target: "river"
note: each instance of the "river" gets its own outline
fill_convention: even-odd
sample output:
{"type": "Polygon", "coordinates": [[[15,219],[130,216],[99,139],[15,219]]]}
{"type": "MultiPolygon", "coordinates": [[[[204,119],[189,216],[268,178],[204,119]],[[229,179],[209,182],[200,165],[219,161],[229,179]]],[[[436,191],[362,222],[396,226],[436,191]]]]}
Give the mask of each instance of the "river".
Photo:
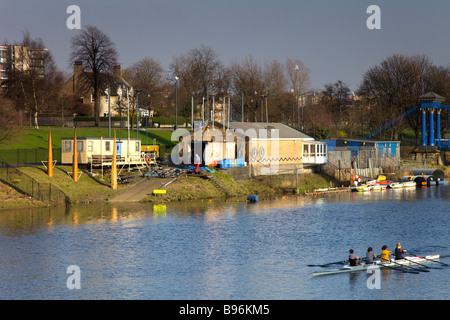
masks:
{"type": "Polygon", "coordinates": [[[331,194],[319,197],[293,197],[256,203],[207,201],[160,204],[109,205],[105,204],[78,205],[68,208],[48,208],[0,211],[0,299],[92,299],[201,300],[205,299],[340,300],[366,299],[387,300],[400,299],[447,300],[450,295],[450,268],[435,269],[417,274],[388,270],[381,272],[380,289],[369,289],[367,284],[370,274],[364,272],[312,277],[311,272],[320,269],[306,266],[348,259],[348,249],[353,248],[357,256],[363,256],[370,245],[378,254],[384,243],[393,251],[395,243],[400,242],[404,248],[421,255],[440,254],[443,262],[450,263],[449,224],[450,187],[441,187],[404,190],[388,190],[381,192],[331,194]],[[80,286],[69,290],[69,279],[80,286]],[[76,266],[79,270],[73,273],[69,266],[76,266]]]}

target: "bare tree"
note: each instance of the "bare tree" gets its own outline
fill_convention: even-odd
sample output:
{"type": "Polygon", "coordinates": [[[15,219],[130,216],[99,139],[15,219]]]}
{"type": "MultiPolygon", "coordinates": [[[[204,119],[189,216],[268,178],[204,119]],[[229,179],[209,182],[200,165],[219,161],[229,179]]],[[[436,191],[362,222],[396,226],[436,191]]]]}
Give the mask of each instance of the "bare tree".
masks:
{"type": "MultiPolygon", "coordinates": [[[[367,106],[367,112],[371,114],[369,125],[372,130],[377,128],[401,115],[416,105],[419,96],[429,91],[433,91],[441,94],[445,94],[447,90],[447,86],[450,79],[450,70],[447,68],[438,67],[434,65],[429,58],[423,55],[410,56],[395,54],[382,61],[380,65],[375,66],[371,68],[364,74],[362,82],[358,90],[358,94],[362,96],[363,100],[367,106]]],[[[420,126],[419,114],[408,119],[408,123],[415,131],[417,140],[420,126]]],[[[398,134],[402,132],[405,122],[391,129],[390,136],[391,139],[398,139],[398,134]]]]}
{"type": "Polygon", "coordinates": [[[285,68],[287,76],[291,89],[298,90],[300,94],[310,89],[310,71],[303,63],[300,59],[287,59],[285,64],[285,68]]]}
{"type": "Polygon", "coordinates": [[[263,75],[263,72],[260,66],[251,55],[244,58],[240,61],[236,60],[231,63],[229,69],[232,89],[237,96],[243,94],[244,98],[244,108],[245,106],[244,114],[247,110],[247,122],[250,118],[248,112],[252,113],[253,121],[258,122],[257,114],[261,107],[261,101],[260,96],[264,93],[265,87],[263,75]]]}
{"type": "Polygon", "coordinates": [[[288,87],[288,81],[285,72],[285,65],[276,60],[264,62],[263,76],[264,86],[265,88],[263,94],[265,101],[265,105],[263,105],[264,110],[263,114],[266,122],[272,121],[283,122],[287,123],[291,113],[292,97],[287,89],[288,87]]]}
{"type": "Polygon", "coordinates": [[[285,92],[288,85],[287,80],[285,74],[285,65],[281,64],[278,60],[274,60],[270,61],[266,61],[264,71],[264,78],[265,86],[270,93],[278,93],[285,92]]]}
{"type": "Polygon", "coordinates": [[[77,79],[80,81],[88,81],[94,92],[94,105],[95,125],[99,127],[100,119],[100,95],[103,88],[103,84],[101,78],[101,73],[110,73],[112,70],[114,65],[117,64],[118,54],[114,44],[107,35],[95,26],[87,26],[79,33],[71,38],[71,56],[70,60],[72,64],[77,61],[81,61],[92,73],[92,78],[77,79]]]}
{"type": "Polygon", "coordinates": [[[197,102],[201,102],[203,98],[213,95],[223,96],[228,92],[229,84],[227,70],[219,59],[219,55],[209,46],[201,46],[190,50],[185,54],[175,57],[169,67],[170,71],[170,81],[174,81],[175,76],[179,78],[179,98],[182,106],[186,102],[188,103],[193,96],[197,102]]]}
{"type": "Polygon", "coordinates": [[[2,95],[0,95],[0,144],[5,142],[10,141],[17,137],[24,125],[24,116],[22,111],[17,110],[12,100],[8,99],[2,95]]]}
{"type": "Polygon", "coordinates": [[[333,83],[326,84],[322,93],[321,99],[322,104],[326,107],[327,112],[330,114],[335,127],[336,132],[340,126],[345,125],[345,121],[349,113],[349,108],[347,108],[352,102],[349,98],[351,94],[350,89],[342,80],[338,80],[337,82],[333,83]]]}
{"type": "Polygon", "coordinates": [[[156,109],[159,111],[164,104],[165,90],[165,86],[166,80],[164,74],[164,70],[159,61],[156,60],[150,57],[145,57],[124,70],[123,76],[135,89],[144,91],[139,96],[141,107],[146,101],[151,102],[152,108],[156,109]]]}
{"type": "Polygon", "coordinates": [[[9,77],[7,84],[6,96],[14,100],[18,108],[24,110],[28,113],[33,116],[35,128],[39,128],[38,118],[38,114],[53,107],[57,104],[59,92],[64,82],[64,73],[57,69],[50,51],[46,49],[41,38],[32,39],[29,32],[25,31],[23,36],[23,40],[13,46],[14,50],[9,77]]]}

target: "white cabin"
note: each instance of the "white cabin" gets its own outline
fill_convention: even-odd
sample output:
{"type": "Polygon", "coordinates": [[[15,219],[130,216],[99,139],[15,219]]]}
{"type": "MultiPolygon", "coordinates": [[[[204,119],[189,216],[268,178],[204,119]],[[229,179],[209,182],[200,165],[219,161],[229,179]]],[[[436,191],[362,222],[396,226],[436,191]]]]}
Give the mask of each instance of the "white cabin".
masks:
{"type": "MultiPolygon", "coordinates": [[[[112,165],[113,148],[114,138],[96,137],[77,137],[78,164],[101,165],[112,165]]],[[[145,160],[141,154],[141,140],[134,138],[116,138],[116,159],[118,164],[144,164],[145,160]]],[[[74,137],[70,138],[61,138],[61,145],[62,155],[61,160],[62,164],[73,164],[73,153],[74,137]]]]}

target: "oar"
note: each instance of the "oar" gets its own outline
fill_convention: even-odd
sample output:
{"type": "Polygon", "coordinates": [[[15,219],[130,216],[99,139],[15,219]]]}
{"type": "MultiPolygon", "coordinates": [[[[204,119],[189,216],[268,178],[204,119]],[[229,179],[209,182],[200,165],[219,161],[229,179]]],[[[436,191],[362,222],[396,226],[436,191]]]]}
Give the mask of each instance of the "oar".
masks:
{"type": "Polygon", "coordinates": [[[424,259],[428,261],[434,262],[440,264],[444,266],[450,266],[447,264],[443,263],[439,261],[434,260],[425,258],[426,257],[423,257],[411,252],[409,252],[409,254],[414,255],[415,255],[420,258],[424,259]]]}
{"type": "Polygon", "coordinates": [[[406,258],[409,258],[407,257],[404,258],[409,261],[411,263],[419,265],[425,268],[439,269],[443,269],[441,268],[436,268],[425,265],[414,261],[406,258]]]}
{"type": "Polygon", "coordinates": [[[349,260],[342,260],[344,261],[333,262],[325,264],[319,265],[306,265],[309,267],[326,267],[330,265],[337,264],[343,264],[349,260]]]}
{"type": "MultiPolygon", "coordinates": [[[[404,268],[399,268],[391,266],[384,265],[384,263],[375,263],[372,265],[377,266],[378,266],[382,268],[391,269],[407,273],[412,273],[417,274],[421,273],[414,268],[410,268],[412,269],[411,271],[403,269],[404,268]],[[415,271],[412,271],[413,270],[415,271]]],[[[366,259],[364,257],[362,260],[366,261],[366,259]]]]}
{"type": "MultiPolygon", "coordinates": [[[[390,266],[383,265],[382,263],[377,265],[380,266],[383,268],[391,269],[407,273],[411,273],[418,274],[421,272],[417,271],[410,271],[403,269],[390,266]]],[[[415,270],[417,269],[412,268],[415,270]]]]}
{"type": "MultiPolygon", "coordinates": [[[[408,266],[398,263],[393,260],[389,261],[397,265],[402,267],[403,268],[407,268],[415,271],[419,271],[419,269],[418,269],[408,266]]],[[[421,271],[425,272],[429,272],[429,270],[420,269],[420,272],[421,271]]]]}

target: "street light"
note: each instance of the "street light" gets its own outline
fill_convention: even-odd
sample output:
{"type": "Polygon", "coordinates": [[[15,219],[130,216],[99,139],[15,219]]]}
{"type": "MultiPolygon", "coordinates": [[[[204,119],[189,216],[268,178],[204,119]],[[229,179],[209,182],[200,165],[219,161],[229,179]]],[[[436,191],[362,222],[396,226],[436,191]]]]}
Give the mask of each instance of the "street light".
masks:
{"type": "Polygon", "coordinates": [[[142,90],[135,90],[136,94],[137,104],[136,121],[136,126],[137,130],[136,134],[136,138],[139,139],[139,134],[140,120],[139,122],[140,116],[140,110],[139,97],[139,93],[144,91],[142,90]]]}
{"type": "Polygon", "coordinates": [[[150,98],[150,94],[147,93],[147,97],[145,102],[146,104],[146,111],[147,109],[146,118],[146,146],[148,146],[148,123],[149,111],[149,107],[147,105],[148,99],[150,98]]]}
{"type": "Polygon", "coordinates": [[[267,98],[268,94],[267,93],[265,94],[261,94],[261,122],[264,122],[264,99],[266,99],[266,122],[268,122],[268,115],[267,98]]]}
{"type": "Polygon", "coordinates": [[[241,93],[241,122],[244,122],[244,89],[241,93]]]}
{"type": "Polygon", "coordinates": [[[177,90],[179,77],[177,76],[175,76],[175,123],[174,130],[177,130],[177,104],[178,106],[177,90]]]}
{"type": "MultiPolygon", "coordinates": [[[[301,114],[301,131],[303,131],[304,127],[303,125],[304,123],[303,111],[304,107],[304,100],[307,95],[311,95],[315,96],[316,95],[314,91],[302,92],[304,93],[299,94],[299,91],[297,91],[297,99],[299,104],[299,97],[300,95],[302,99],[301,114]]],[[[299,124],[299,131],[300,129],[300,122],[299,124]]]]}
{"type": "Polygon", "coordinates": [[[111,102],[110,90],[111,86],[116,85],[121,85],[121,83],[112,83],[107,85],[108,103],[108,137],[111,137],[111,102]]]}

